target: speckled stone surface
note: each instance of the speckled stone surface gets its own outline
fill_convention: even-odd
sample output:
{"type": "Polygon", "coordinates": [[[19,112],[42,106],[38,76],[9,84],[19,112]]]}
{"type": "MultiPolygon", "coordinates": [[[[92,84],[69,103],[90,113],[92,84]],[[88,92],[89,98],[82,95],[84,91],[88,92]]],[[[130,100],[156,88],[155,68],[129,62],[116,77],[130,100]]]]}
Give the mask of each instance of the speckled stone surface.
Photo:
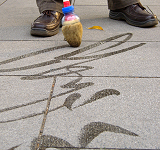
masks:
{"type": "MultiPolygon", "coordinates": [[[[24,0],[0,0],[0,13],[1,17],[0,22],[0,98],[0,150],[36,150],[34,149],[44,150],[69,149],[73,150],[114,149],[118,150],[127,149],[160,149],[160,63],[160,23],[156,27],[148,28],[139,28],[131,26],[122,21],[111,20],[108,17],[107,1],[103,0],[98,1],[94,0],[76,0],[75,7],[75,12],[80,16],[83,27],[83,34],[81,46],[76,48],[70,47],[64,39],[61,29],[58,34],[52,37],[43,38],[39,37],[34,37],[30,35],[30,25],[39,15],[35,0],[26,1],[24,0]],[[101,26],[104,30],[90,30],[86,28],[94,26],[101,26]]],[[[160,5],[159,0],[140,0],[145,7],[149,7],[160,19],[160,5]]]]}

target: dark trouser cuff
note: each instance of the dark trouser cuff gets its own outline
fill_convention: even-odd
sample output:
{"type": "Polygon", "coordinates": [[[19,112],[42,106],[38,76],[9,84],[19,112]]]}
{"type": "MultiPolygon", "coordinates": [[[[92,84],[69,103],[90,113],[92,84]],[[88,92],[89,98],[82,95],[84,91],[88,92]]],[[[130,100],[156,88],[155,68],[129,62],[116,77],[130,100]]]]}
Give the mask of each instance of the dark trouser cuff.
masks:
{"type": "Polygon", "coordinates": [[[46,10],[50,10],[55,11],[62,13],[63,3],[52,1],[54,2],[48,2],[44,1],[40,3],[38,2],[37,1],[37,5],[39,9],[40,14],[41,13],[46,10]]]}
{"type": "Polygon", "coordinates": [[[108,8],[111,10],[121,9],[133,4],[139,3],[141,1],[139,0],[108,0],[108,8]]]}

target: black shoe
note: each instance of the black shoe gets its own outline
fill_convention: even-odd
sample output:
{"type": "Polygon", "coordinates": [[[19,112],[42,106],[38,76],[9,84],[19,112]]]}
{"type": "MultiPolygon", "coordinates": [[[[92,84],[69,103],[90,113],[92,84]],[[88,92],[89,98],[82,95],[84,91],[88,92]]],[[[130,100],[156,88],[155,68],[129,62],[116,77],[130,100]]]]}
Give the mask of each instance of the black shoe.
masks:
{"type": "Polygon", "coordinates": [[[31,35],[38,36],[52,36],[58,33],[59,31],[59,29],[62,17],[63,17],[63,14],[62,14],[58,12],[48,10],[44,11],[32,24],[31,27],[31,35]]]}
{"type": "Polygon", "coordinates": [[[156,16],[147,12],[145,8],[140,4],[142,3],[136,3],[138,4],[134,4],[129,6],[122,9],[116,10],[110,10],[109,16],[111,19],[120,20],[125,20],[128,24],[139,27],[150,27],[154,26],[158,24],[158,20],[156,16]]]}

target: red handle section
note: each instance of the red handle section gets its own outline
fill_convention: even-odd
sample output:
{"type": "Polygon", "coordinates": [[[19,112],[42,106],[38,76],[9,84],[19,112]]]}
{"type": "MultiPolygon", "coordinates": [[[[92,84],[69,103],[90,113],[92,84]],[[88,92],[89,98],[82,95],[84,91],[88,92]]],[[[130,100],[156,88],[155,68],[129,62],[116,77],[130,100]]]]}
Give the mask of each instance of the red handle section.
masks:
{"type": "Polygon", "coordinates": [[[63,1],[64,7],[72,6],[70,4],[70,1],[65,1],[64,3],[63,1]]]}

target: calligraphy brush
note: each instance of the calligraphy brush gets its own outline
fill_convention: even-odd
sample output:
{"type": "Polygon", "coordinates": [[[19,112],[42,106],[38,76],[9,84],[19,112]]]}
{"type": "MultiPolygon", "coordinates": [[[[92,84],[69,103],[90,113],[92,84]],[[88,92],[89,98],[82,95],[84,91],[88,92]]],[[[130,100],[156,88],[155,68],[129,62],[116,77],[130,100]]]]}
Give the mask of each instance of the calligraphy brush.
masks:
{"type": "Polygon", "coordinates": [[[82,39],[83,29],[82,25],[80,21],[80,19],[74,12],[74,6],[72,5],[70,5],[70,1],[68,0],[63,0],[64,8],[62,8],[62,9],[64,16],[62,19],[62,32],[66,41],[68,42],[70,46],[75,47],[79,47],[81,43],[82,39]]]}

